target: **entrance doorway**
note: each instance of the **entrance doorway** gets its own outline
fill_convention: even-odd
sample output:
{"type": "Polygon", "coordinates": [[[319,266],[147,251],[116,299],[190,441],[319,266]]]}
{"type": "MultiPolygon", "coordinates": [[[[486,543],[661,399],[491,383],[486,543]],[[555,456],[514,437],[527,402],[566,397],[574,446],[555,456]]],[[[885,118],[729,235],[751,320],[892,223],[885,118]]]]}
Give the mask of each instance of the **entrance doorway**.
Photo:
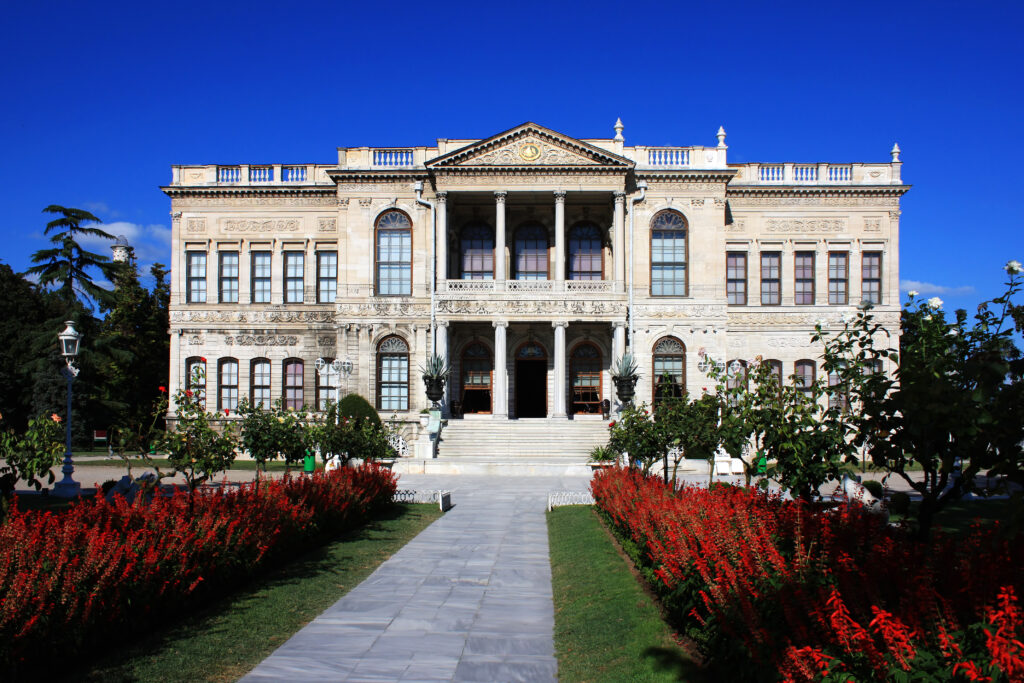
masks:
{"type": "Polygon", "coordinates": [[[483,413],[487,414],[492,412],[492,377],[493,363],[489,349],[479,342],[474,342],[464,349],[461,360],[462,376],[461,414],[483,413]]]}
{"type": "Polygon", "coordinates": [[[574,349],[570,357],[571,399],[570,414],[595,414],[601,412],[602,381],[602,358],[600,350],[593,344],[588,342],[583,342],[574,349]]]}
{"type": "Polygon", "coordinates": [[[547,416],[547,355],[543,346],[536,342],[525,342],[518,350],[515,357],[515,413],[517,418],[542,418],[547,416]]]}

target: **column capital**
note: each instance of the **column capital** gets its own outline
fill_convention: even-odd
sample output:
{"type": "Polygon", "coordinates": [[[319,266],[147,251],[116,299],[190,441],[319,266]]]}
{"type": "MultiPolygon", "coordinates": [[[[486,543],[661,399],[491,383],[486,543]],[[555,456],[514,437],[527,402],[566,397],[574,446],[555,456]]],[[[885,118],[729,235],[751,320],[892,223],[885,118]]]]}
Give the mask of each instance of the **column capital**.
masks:
{"type": "Polygon", "coordinates": [[[497,203],[504,203],[506,199],[507,195],[507,191],[495,191],[494,196],[497,203]]]}
{"type": "Polygon", "coordinates": [[[439,191],[435,193],[436,200],[440,203],[446,203],[448,196],[448,191],[439,191]]]}
{"type": "Polygon", "coordinates": [[[551,325],[552,325],[553,328],[567,328],[568,324],[568,321],[552,321],[551,325]]]}
{"type": "Polygon", "coordinates": [[[610,324],[612,324],[613,328],[625,328],[628,324],[624,321],[614,321],[610,324]]]}
{"type": "Polygon", "coordinates": [[[624,204],[626,196],[626,193],[622,191],[613,191],[614,202],[617,204],[624,204]]]}
{"type": "Polygon", "coordinates": [[[556,202],[564,202],[566,195],[566,191],[561,189],[553,191],[554,197],[556,202]]]}
{"type": "Polygon", "coordinates": [[[439,328],[443,327],[444,328],[448,328],[450,323],[450,321],[446,320],[436,320],[435,322],[435,326],[439,328]]]}
{"type": "Polygon", "coordinates": [[[507,328],[509,324],[508,321],[501,320],[492,321],[492,327],[496,328],[507,328]]]}

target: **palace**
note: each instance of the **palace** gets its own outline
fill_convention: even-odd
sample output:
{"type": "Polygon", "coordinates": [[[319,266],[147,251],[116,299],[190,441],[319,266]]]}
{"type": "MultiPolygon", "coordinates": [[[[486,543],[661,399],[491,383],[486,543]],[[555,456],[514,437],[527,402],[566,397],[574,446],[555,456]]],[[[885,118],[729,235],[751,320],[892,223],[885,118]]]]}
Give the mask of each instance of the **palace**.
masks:
{"type": "Polygon", "coordinates": [[[618,408],[610,369],[627,350],[639,361],[638,404],[708,387],[703,355],[725,362],[770,358],[782,376],[818,374],[820,350],[809,342],[816,321],[835,326],[862,301],[872,302],[883,325],[898,335],[898,228],[903,185],[898,146],[885,163],[728,163],[724,129],[710,146],[651,147],[626,145],[620,121],[612,138],[577,139],[529,122],[483,140],[439,139],[433,147],[338,148],[337,164],[173,165],[171,184],[163,188],[172,203],[171,389],[181,388],[195,363],[207,366],[207,407],[232,410],[240,399],[321,407],[337,390],[358,393],[417,433],[419,412],[428,405],[418,369],[435,350],[452,368],[444,407],[450,422],[480,420],[501,429],[542,417],[550,434],[562,424],[599,419],[603,407],[618,408]],[[316,372],[317,359],[340,360],[341,372],[316,372]]]}

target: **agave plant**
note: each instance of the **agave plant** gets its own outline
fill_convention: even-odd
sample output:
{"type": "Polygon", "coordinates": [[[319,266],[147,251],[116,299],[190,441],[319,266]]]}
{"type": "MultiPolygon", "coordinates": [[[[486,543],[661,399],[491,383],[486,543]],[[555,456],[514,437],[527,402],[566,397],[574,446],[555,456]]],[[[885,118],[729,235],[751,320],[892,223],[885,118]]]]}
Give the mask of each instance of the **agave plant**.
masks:
{"type": "Polygon", "coordinates": [[[423,380],[434,380],[446,378],[450,372],[450,368],[445,358],[436,354],[432,354],[427,360],[426,365],[420,367],[423,380]]]}
{"type": "Polygon", "coordinates": [[[631,378],[637,376],[637,363],[632,354],[627,352],[620,358],[612,368],[611,373],[614,378],[619,379],[631,378]]]}

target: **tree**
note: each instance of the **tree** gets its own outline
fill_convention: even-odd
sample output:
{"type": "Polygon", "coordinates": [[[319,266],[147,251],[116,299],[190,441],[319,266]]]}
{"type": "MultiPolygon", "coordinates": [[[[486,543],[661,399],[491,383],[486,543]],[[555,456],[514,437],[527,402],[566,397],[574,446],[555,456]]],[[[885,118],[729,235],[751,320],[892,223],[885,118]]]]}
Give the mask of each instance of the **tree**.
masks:
{"type": "Polygon", "coordinates": [[[673,463],[672,480],[676,480],[679,463],[682,458],[706,460],[712,468],[714,457],[722,442],[719,421],[721,405],[717,396],[704,392],[699,399],[690,400],[688,395],[684,391],[679,398],[661,403],[655,408],[655,422],[662,435],[662,440],[668,449],[675,447],[679,449],[673,463]]]}
{"type": "Polygon", "coordinates": [[[87,251],[78,243],[81,237],[91,235],[113,240],[114,236],[99,228],[86,226],[82,223],[101,223],[100,219],[87,211],[50,204],[42,212],[60,215],[47,224],[43,234],[53,233],[50,240],[56,246],[35,252],[30,260],[38,265],[29,268],[25,273],[37,275],[41,285],[48,286],[57,283],[60,297],[70,312],[81,295],[85,301],[92,300],[101,301],[108,292],[93,282],[90,270],[98,270],[107,280],[112,280],[115,272],[114,266],[106,256],[87,251]]]}
{"type": "Polygon", "coordinates": [[[1005,294],[980,305],[971,325],[964,310],[956,311],[953,322],[947,322],[940,298],[920,300],[914,291],[902,310],[900,352],[884,346],[870,309],[863,310],[826,344],[826,368],[833,368],[849,388],[859,443],[863,443],[873,462],[904,481],[922,496],[917,519],[920,537],[928,538],[935,514],[966,493],[988,493],[977,477],[982,473],[1024,486],[1024,362],[1012,336],[1023,329],[1024,313],[1012,300],[1024,284],[1020,262],[1012,261],[1005,266],[1008,276],[1005,294]],[[879,371],[877,363],[884,358],[896,364],[893,376],[879,371]],[[914,463],[922,467],[923,477],[911,476],[909,470],[914,463]]]}

